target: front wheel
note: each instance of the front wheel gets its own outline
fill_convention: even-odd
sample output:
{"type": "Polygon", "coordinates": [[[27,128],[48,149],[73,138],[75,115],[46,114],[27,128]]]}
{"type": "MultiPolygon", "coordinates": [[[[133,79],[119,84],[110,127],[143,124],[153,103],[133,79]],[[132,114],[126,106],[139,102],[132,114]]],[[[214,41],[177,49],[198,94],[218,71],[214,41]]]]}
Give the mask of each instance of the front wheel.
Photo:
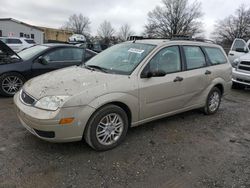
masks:
{"type": "Polygon", "coordinates": [[[25,78],[21,75],[17,73],[6,73],[0,76],[0,94],[4,96],[10,97],[15,95],[15,93],[19,91],[19,90],[23,85],[25,81],[25,78]]]}
{"type": "Polygon", "coordinates": [[[97,111],[91,118],[86,128],[84,135],[85,140],[90,146],[96,150],[101,151],[108,150],[113,148],[120,144],[124,139],[126,135],[128,128],[128,118],[126,112],[121,108],[115,105],[107,105],[97,111]]]}
{"type": "Polygon", "coordinates": [[[206,104],[203,111],[204,111],[204,113],[208,115],[216,113],[218,111],[221,101],[221,95],[222,95],[220,90],[216,87],[214,87],[209,93],[207,99],[206,104]]]}

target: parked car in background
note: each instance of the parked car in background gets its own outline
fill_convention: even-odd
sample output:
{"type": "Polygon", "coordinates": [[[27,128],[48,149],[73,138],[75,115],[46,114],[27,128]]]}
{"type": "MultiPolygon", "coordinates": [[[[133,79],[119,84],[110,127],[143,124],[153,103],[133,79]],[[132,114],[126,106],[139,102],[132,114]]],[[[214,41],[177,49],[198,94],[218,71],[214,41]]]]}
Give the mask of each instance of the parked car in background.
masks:
{"type": "Polygon", "coordinates": [[[21,88],[25,81],[31,78],[42,74],[47,72],[66,67],[75,65],[79,65],[88,60],[96,54],[84,53],[84,49],[72,45],[64,44],[51,44],[37,45],[29,48],[18,53],[15,52],[11,49],[4,43],[0,40],[0,49],[3,53],[0,53],[0,94],[6,96],[12,96],[21,88]]]}
{"type": "Polygon", "coordinates": [[[69,38],[69,42],[85,42],[86,40],[85,36],[80,34],[74,34],[70,37],[69,38]]]}
{"type": "Polygon", "coordinates": [[[232,80],[233,84],[232,87],[236,89],[245,88],[243,87],[250,86],[250,50],[249,52],[250,46],[250,40],[247,41],[249,42],[246,42],[242,39],[235,39],[233,43],[230,51],[228,57],[229,58],[233,68],[232,76],[232,80]]]}
{"type": "Polygon", "coordinates": [[[228,91],[231,86],[231,66],[222,48],[218,45],[202,42],[175,40],[136,40],[114,45],[96,56],[81,66],[62,69],[31,79],[23,86],[22,90],[15,95],[14,100],[20,121],[31,133],[44,140],[55,142],[67,142],[85,139],[90,146],[97,150],[108,150],[120,144],[125,137],[129,127],[138,125],[161,118],[193,109],[202,108],[206,114],[215,114],[219,108],[222,95],[228,91]]]}
{"type": "Polygon", "coordinates": [[[246,87],[246,86],[249,87],[250,85],[250,53],[248,53],[234,60],[233,64],[232,62],[233,70],[232,79],[233,83],[232,87],[236,89],[240,89],[246,87]]]}
{"type": "Polygon", "coordinates": [[[32,46],[36,45],[35,41],[32,39],[25,38],[11,37],[0,37],[0,40],[4,42],[6,44],[13,50],[16,52],[19,52],[32,46]]]}
{"type": "Polygon", "coordinates": [[[249,39],[246,43],[243,39],[236,38],[233,43],[230,50],[228,56],[228,60],[229,58],[230,63],[233,63],[235,59],[236,59],[250,52],[249,50],[250,48],[250,41],[249,39]]]}

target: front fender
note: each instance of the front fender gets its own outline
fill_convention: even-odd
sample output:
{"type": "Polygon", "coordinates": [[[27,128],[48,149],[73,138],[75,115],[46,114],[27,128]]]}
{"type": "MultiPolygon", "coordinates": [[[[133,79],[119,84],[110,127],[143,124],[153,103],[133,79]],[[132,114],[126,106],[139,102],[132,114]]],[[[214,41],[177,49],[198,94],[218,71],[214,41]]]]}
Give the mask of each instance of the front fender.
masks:
{"type": "Polygon", "coordinates": [[[124,104],[130,109],[131,113],[131,122],[137,122],[139,119],[139,101],[137,97],[133,95],[126,93],[110,93],[98,97],[94,99],[88,104],[89,106],[94,108],[97,109],[105,105],[110,103],[119,102],[124,104]]]}

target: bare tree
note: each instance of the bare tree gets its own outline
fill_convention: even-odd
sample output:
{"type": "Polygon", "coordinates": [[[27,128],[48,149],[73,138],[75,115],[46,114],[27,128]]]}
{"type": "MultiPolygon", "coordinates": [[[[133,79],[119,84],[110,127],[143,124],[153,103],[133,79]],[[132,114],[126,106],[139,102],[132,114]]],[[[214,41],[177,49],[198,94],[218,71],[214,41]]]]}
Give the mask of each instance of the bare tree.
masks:
{"type": "Polygon", "coordinates": [[[115,32],[114,28],[112,27],[111,23],[105,20],[105,21],[101,23],[97,31],[98,35],[101,39],[101,43],[104,43],[105,45],[109,45],[114,37],[113,36],[115,32]]]}
{"type": "Polygon", "coordinates": [[[126,41],[129,36],[134,35],[134,33],[131,29],[130,25],[126,24],[125,24],[121,26],[119,30],[119,34],[118,35],[121,41],[126,41]]]}
{"type": "Polygon", "coordinates": [[[231,15],[222,20],[219,20],[215,26],[215,29],[213,33],[212,32],[213,37],[217,42],[225,44],[231,44],[235,38],[249,39],[250,37],[250,8],[248,9],[243,5],[241,5],[236,11],[234,15],[231,15]]]}
{"type": "Polygon", "coordinates": [[[201,33],[202,24],[199,20],[202,16],[201,7],[201,3],[196,1],[190,5],[188,0],[162,0],[163,6],[158,6],[152,11],[148,12],[148,23],[145,27],[145,32],[148,36],[159,37],[172,37],[175,35],[187,35],[192,36],[196,34],[201,33]]]}
{"type": "Polygon", "coordinates": [[[99,37],[104,38],[110,38],[114,35],[115,31],[110,22],[109,22],[105,20],[105,21],[101,23],[97,31],[97,32],[99,36],[99,37]]]}
{"type": "Polygon", "coordinates": [[[78,15],[74,14],[70,16],[68,20],[63,27],[64,28],[69,30],[73,30],[72,31],[77,34],[82,34],[86,36],[88,36],[90,31],[90,23],[91,23],[88,17],[85,17],[81,14],[78,15]]]}

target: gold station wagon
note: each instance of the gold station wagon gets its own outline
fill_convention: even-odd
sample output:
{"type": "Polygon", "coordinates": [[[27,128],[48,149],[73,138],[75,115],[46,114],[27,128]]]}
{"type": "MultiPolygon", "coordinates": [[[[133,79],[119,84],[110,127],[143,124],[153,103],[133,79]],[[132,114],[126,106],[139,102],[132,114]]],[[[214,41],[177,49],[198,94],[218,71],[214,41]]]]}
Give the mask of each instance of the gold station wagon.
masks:
{"type": "Polygon", "coordinates": [[[63,142],[78,141],[84,138],[91,147],[97,150],[105,150],[113,148],[123,141],[129,128],[154,120],[189,110],[202,108],[205,114],[214,114],[219,108],[222,95],[226,93],[231,86],[231,72],[232,68],[222,48],[212,43],[187,40],[174,40],[148,39],[129,41],[113,46],[102,52],[83,65],[66,68],[48,73],[29,80],[15,96],[14,100],[19,118],[23,126],[27,128],[31,133],[44,140],[55,142],[63,142]]]}

